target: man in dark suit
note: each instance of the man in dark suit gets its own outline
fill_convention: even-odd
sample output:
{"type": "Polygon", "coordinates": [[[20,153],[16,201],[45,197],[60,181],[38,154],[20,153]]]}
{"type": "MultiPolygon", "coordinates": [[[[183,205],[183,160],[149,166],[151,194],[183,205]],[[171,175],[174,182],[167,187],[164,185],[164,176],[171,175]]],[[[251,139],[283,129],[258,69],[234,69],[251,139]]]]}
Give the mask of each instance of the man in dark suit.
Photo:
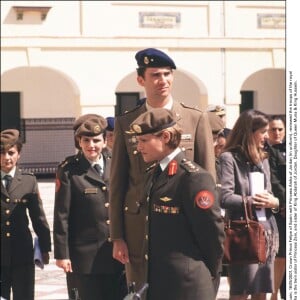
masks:
{"type": "Polygon", "coordinates": [[[34,281],[35,275],[33,245],[32,235],[28,226],[29,222],[27,212],[28,211],[34,231],[38,238],[44,265],[49,263],[49,252],[51,248],[50,230],[46,218],[41,199],[39,193],[36,178],[33,174],[22,171],[17,166],[22,146],[18,130],[12,129],[6,129],[1,132],[1,297],[8,300],[12,289],[14,300],[34,300],[34,281]]]}
{"type": "Polygon", "coordinates": [[[216,185],[211,174],[195,163],[187,159],[179,147],[181,136],[181,129],[176,123],[176,117],[170,110],[159,108],[143,113],[130,126],[130,133],[136,137],[138,142],[137,148],[146,163],[154,163],[148,170],[149,178],[145,185],[143,201],[141,207],[147,217],[144,228],[144,239],[142,245],[142,253],[148,260],[148,300],[175,300],[196,299],[215,300],[215,291],[213,280],[219,273],[223,252],[224,231],[216,185]]]}
{"type": "Polygon", "coordinates": [[[101,154],[105,143],[105,130],[107,123],[103,117],[93,115],[86,118],[82,118],[76,127],[75,135],[76,145],[80,150],[77,155],[69,157],[59,166],[57,174],[54,214],[54,254],[57,266],[61,267],[66,272],[72,272],[73,281],[77,284],[80,300],[111,300],[122,299],[118,295],[120,278],[122,273],[122,265],[112,258],[112,245],[109,235],[108,200],[110,161],[110,156],[101,154]]]}
{"type": "Polygon", "coordinates": [[[144,162],[142,157],[136,149],[136,138],[125,134],[133,120],[143,113],[153,108],[164,107],[174,112],[178,118],[178,124],[183,130],[180,146],[187,158],[195,161],[215,177],[215,162],[214,158],[212,134],[207,114],[178,102],[172,98],[171,91],[173,80],[173,71],[176,67],[174,61],[165,53],[157,49],[150,48],[138,52],[135,57],[138,65],[137,74],[137,82],[144,87],[147,97],[145,102],[131,111],[115,118],[115,126],[114,130],[115,140],[112,157],[110,200],[111,235],[114,245],[113,254],[116,259],[125,264],[127,279],[128,283],[136,282],[136,289],[140,288],[145,276],[146,260],[142,254],[140,246],[144,238],[144,229],[146,216],[141,208],[142,198],[146,178],[145,172],[149,164],[144,162]]]}

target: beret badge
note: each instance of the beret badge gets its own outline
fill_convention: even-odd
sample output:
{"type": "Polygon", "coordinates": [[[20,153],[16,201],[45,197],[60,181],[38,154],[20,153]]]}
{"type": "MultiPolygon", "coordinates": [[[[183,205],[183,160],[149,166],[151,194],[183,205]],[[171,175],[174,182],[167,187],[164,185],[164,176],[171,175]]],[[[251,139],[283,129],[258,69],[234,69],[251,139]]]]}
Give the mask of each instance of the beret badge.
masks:
{"type": "Polygon", "coordinates": [[[101,132],[101,129],[99,125],[97,125],[93,128],[95,129],[93,130],[95,134],[97,134],[101,132]]]}
{"type": "Polygon", "coordinates": [[[140,132],[141,134],[142,130],[140,126],[136,124],[133,124],[132,128],[135,132],[139,134],[140,132]]]}
{"type": "Polygon", "coordinates": [[[150,62],[148,57],[146,55],[144,58],[144,64],[146,65],[150,64],[148,63],[150,62]]]}

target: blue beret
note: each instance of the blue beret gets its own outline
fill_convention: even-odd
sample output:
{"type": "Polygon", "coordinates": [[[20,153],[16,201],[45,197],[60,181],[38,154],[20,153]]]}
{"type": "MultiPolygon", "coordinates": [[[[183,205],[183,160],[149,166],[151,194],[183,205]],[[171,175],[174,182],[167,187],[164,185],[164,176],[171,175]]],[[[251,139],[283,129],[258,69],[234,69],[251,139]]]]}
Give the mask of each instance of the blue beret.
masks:
{"type": "Polygon", "coordinates": [[[171,67],[172,69],[176,69],[176,66],[174,62],[168,55],[161,51],[157,49],[153,48],[147,48],[136,53],[135,58],[139,67],[171,67]]]}
{"type": "Polygon", "coordinates": [[[106,130],[110,131],[114,131],[114,117],[107,117],[106,119],[108,124],[106,130]]]}

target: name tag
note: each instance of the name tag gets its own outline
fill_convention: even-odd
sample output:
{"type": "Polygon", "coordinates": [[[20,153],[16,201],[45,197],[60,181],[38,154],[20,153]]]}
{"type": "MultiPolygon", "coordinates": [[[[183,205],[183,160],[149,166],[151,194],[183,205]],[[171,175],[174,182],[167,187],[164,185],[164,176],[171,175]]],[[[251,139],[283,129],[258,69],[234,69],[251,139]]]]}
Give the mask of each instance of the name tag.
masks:
{"type": "Polygon", "coordinates": [[[84,192],[86,194],[97,194],[98,192],[98,188],[86,188],[84,192]]]}
{"type": "Polygon", "coordinates": [[[182,134],[181,136],[181,140],[192,140],[192,135],[190,134],[182,134]]]}

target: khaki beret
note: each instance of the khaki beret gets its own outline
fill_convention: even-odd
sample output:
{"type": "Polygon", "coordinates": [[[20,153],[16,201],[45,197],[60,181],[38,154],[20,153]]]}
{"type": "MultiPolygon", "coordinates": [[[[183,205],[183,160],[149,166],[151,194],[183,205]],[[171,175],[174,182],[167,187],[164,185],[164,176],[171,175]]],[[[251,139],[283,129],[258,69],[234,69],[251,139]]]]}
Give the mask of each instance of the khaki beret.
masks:
{"type": "Polygon", "coordinates": [[[92,117],[96,117],[96,118],[100,116],[96,114],[85,114],[80,116],[75,120],[75,121],[73,125],[73,130],[76,131],[82,123],[86,121],[88,119],[92,117]]]}
{"type": "Polygon", "coordinates": [[[174,126],[176,123],[176,119],[174,114],[169,110],[162,108],[156,108],[148,111],[142,114],[130,124],[130,131],[126,133],[137,135],[141,135],[158,132],[170,127],[174,126]]]}
{"type": "Polygon", "coordinates": [[[209,121],[212,131],[212,133],[219,133],[224,127],[224,123],[220,117],[213,112],[207,112],[209,121]]]}
{"type": "Polygon", "coordinates": [[[82,136],[96,136],[104,132],[107,126],[107,122],[106,119],[101,116],[97,116],[93,117],[90,117],[85,120],[77,129],[75,133],[76,138],[77,137],[82,136]]]}
{"type": "Polygon", "coordinates": [[[210,105],[207,110],[207,111],[212,112],[213,112],[218,116],[222,116],[226,115],[225,107],[224,107],[220,105],[210,105]]]}
{"type": "Polygon", "coordinates": [[[10,146],[11,146],[15,145],[18,141],[20,136],[19,131],[15,129],[7,129],[2,131],[1,132],[1,150],[2,150],[10,146]]]}

